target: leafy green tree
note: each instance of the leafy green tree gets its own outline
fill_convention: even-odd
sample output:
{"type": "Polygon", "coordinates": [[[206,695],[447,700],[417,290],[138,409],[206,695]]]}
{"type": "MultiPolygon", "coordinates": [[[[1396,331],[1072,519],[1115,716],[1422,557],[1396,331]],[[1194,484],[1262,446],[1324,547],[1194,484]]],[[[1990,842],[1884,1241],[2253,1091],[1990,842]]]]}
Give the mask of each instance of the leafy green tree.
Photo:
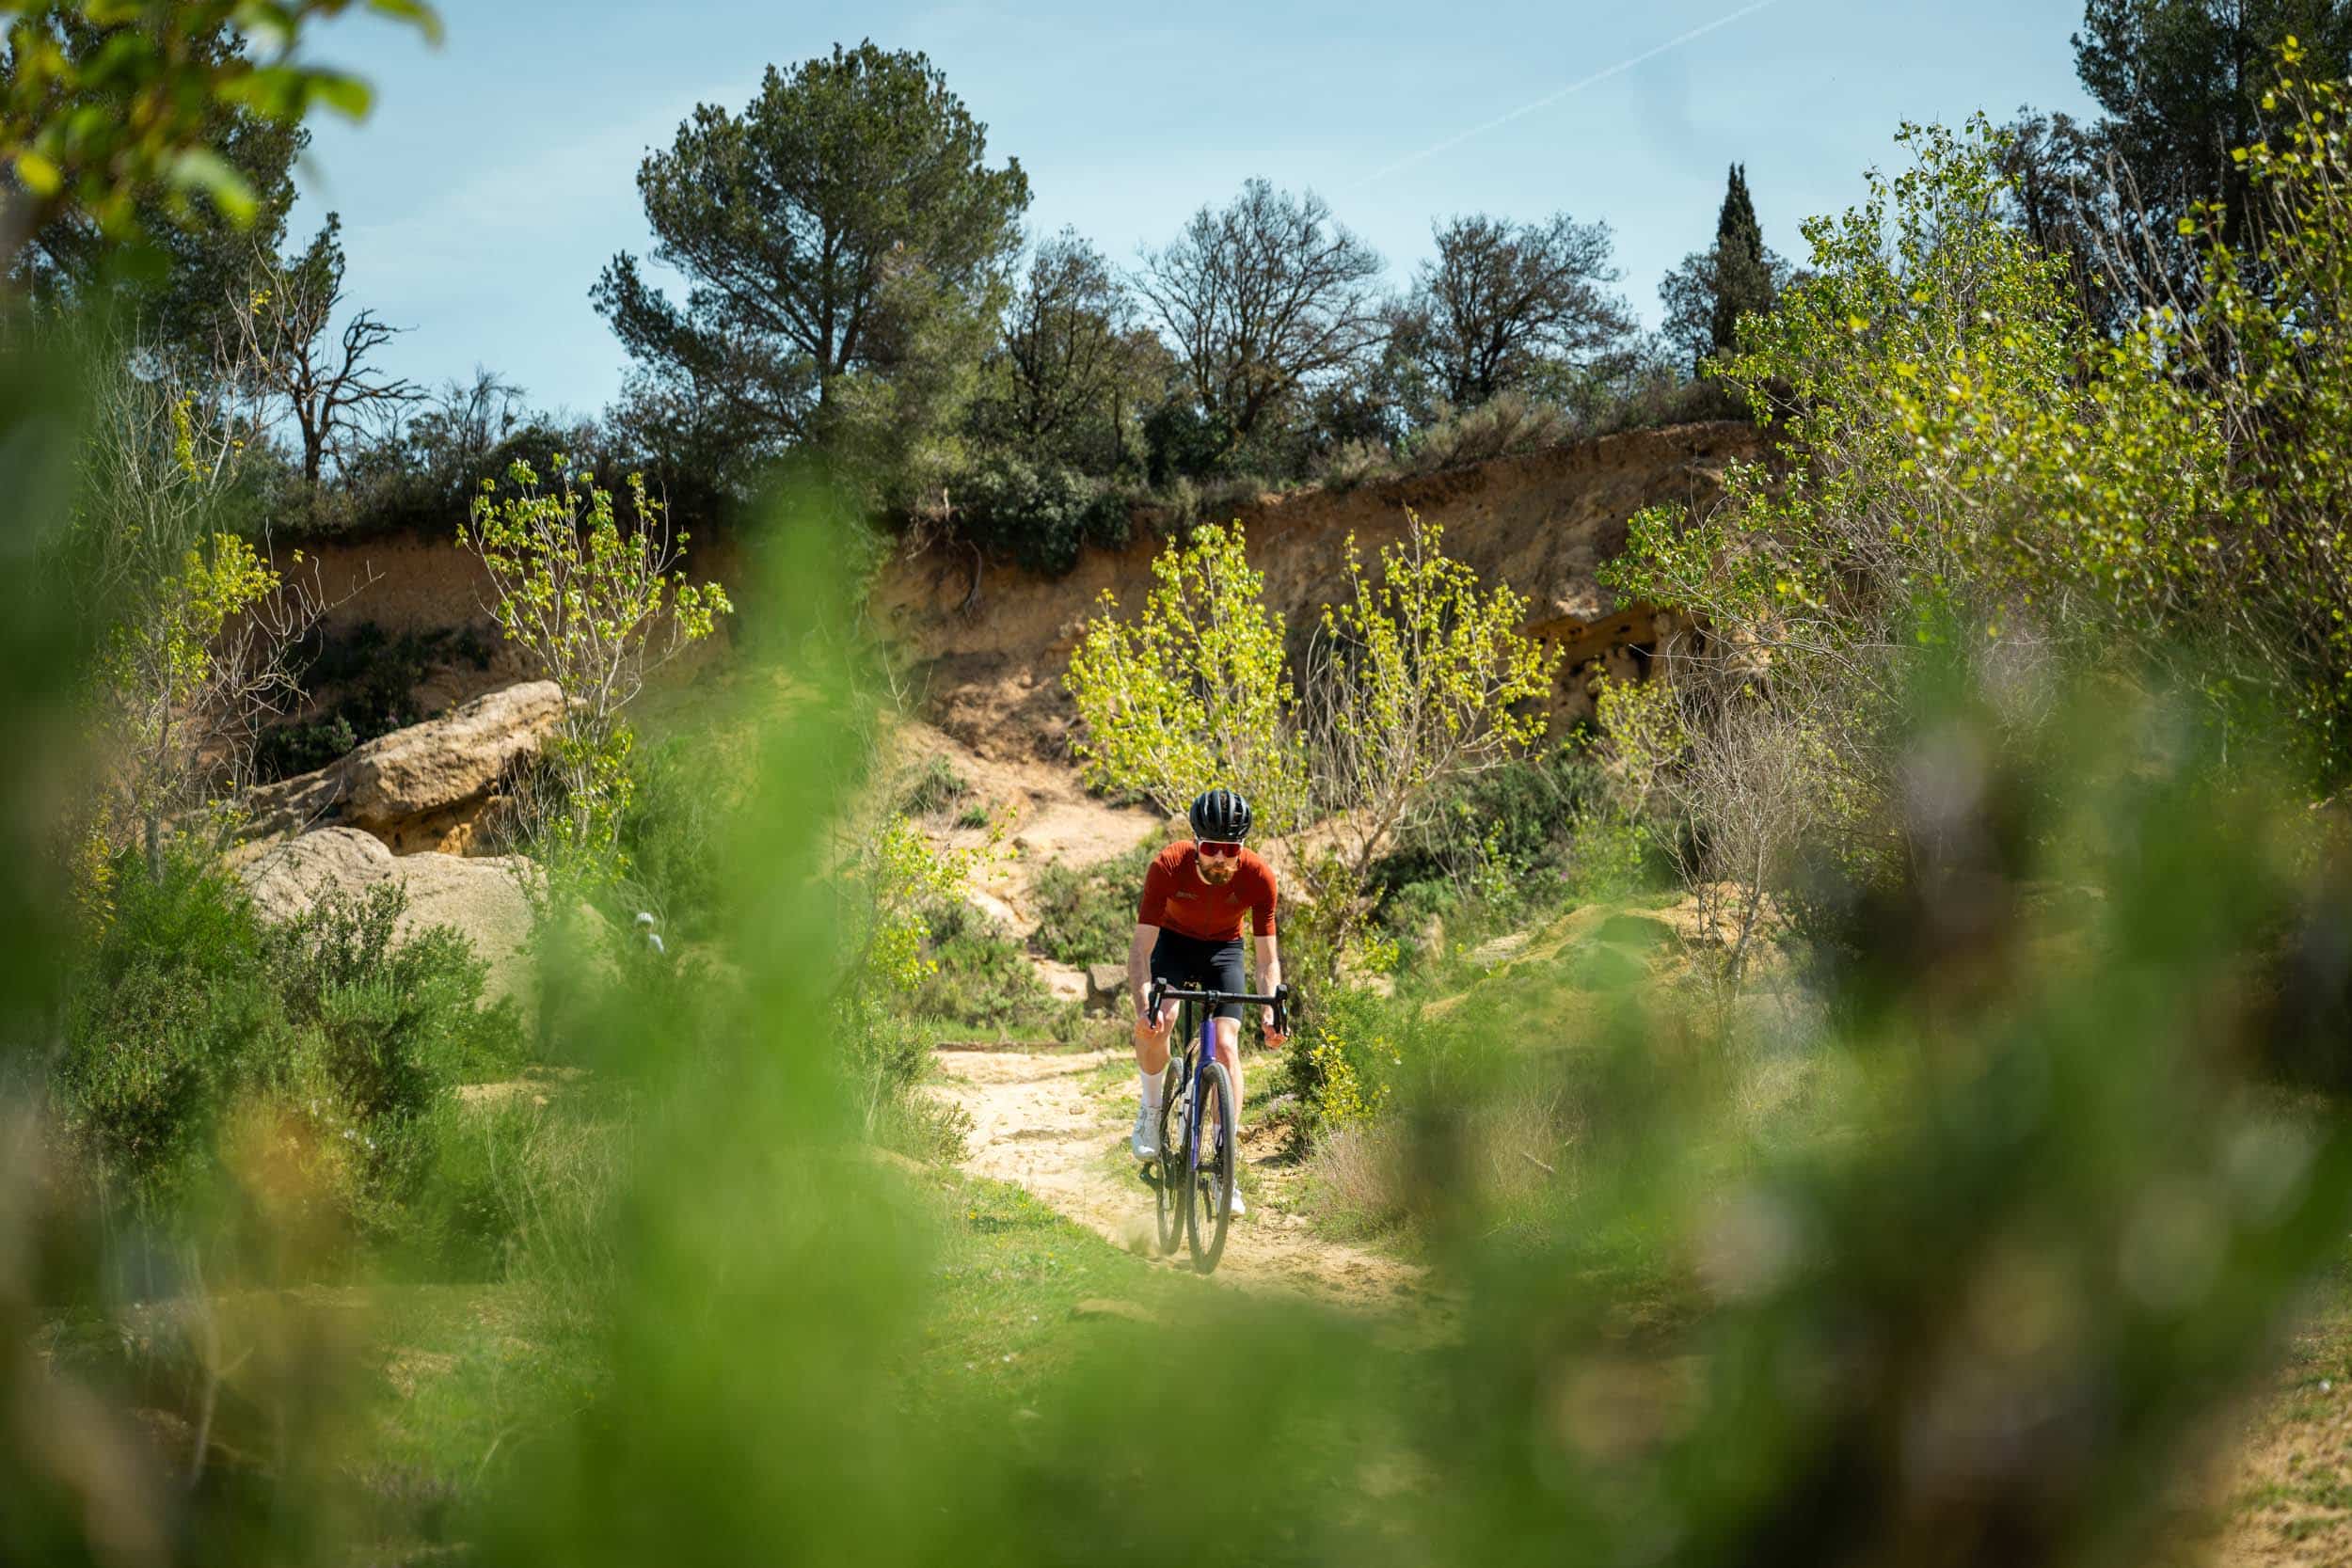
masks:
{"type": "Polygon", "coordinates": [[[1002,289],[993,286],[977,296],[943,284],[937,275],[911,255],[895,254],[885,261],[862,364],[837,378],[827,425],[826,449],[839,477],[867,502],[899,513],[938,507],[949,479],[967,463],[970,411],[982,385],[981,363],[996,332],[1002,289]]]}
{"type": "Polygon", "coordinates": [[[2010,218],[2042,252],[2062,264],[2075,307],[2085,320],[2111,335],[2127,329],[2139,302],[2121,249],[2132,230],[2131,215],[2114,177],[2118,170],[2111,132],[2104,123],[2083,123],[2065,114],[2025,111],[2005,128],[2000,158],[2010,218]]]}
{"type": "MultiPolygon", "coordinates": [[[[286,217],[295,197],[292,168],[310,137],[300,123],[277,119],[237,103],[215,100],[206,109],[197,135],[253,195],[250,217],[241,224],[214,202],[190,203],[175,218],[164,198],[151,197],[141,202],[135,220],[148,238],[148,249],[132,266],[113,265],[126,260],[97,219],[78,210],[64,213],[27,236],[15,268],[20,284],[40,296],[66,301],[83,299],[108,283],[122,288],[138,318],[142,339],[189,369],[203,363],[230,334],[223,319],[227,302],[236,294],[255,245],[273,252],[283,241],[286,217]]],[[[85,71],[123,24],[99,25],[78,14],[59,17],[60,39],[78,71],[85,71]]],[[[244,37],[224,25],[211,36],[187,40],[191,61],[208,70],[225,69],[247,51],[244,37]]],[[[9,59],[0,61],[0,80],[16,69],[9,59]]],[[[128,24],[151,29],[151,21],[128,24]]]]}
{"type": "Polygon", "coordinates": [[[1248,564],[1242,528],[1210,527],[1154,560],[1155,585],[1136,620],[1124,621],[1107,593],[1084,631],[1065,679],[1087,728],[1075,750],[1091,783],[1143,793],[1172,813],[1211,784],[1237,788],[1251,800],[1263,835],[1284,845],[1319,915],[1314,958],[1327,974],[1364,925],[1373,863],[1431,807],[1446,785],[1502,764],[1541,737],[1545,721],[1526,705],[1548,688],[1554,665],[1546,650],[1519,633],[1528,603],[1505,585],[1486,590],[1469,566],[1443,554],[1441,530],[1408,514],[1405,537],[1381,551],[1377,573],[1367,570],[1351,536],[1346,545],[1347,594],[1324,610],[1295,682],[1283,619],[1264,599],[1263,576],[1248,564]]]}
{"type": "Polygon", "coordinates": [[[1037,246],[1006,310],[1000,339],[983,369],[986,388],[974,413],[981,439],[1031,462],[1060,462],[1089,473],[1104,474],[1116,467],[1126,451],[1128,430],[1159,386],[1167,352],[1149,332],[1138,328],[1128,291],[1104,255],[1072,230],[1066,230],[1037,246]]]}
{"type": "MultiPolygon", "coordinates": [[[[2177,232],[2177,222],[2200,202],[2220,201],[2228,211],[2223,236],[2233,246],[2246,243],[2249,188],[2244,168],[2231,158],[2231,150],[2258,143],[2276,121],[2264,98],[2278,80],[2276,52],[2293,36],[2309,51],[2315,71],[2342,76],[2352,70],[2352,0],[2086,0],[2082,30],[2073,36],[2078,76],[2107,117],[2103,128],[2146,210],[2147,236],[2160,240],[2177,232]]],[[[2200,261],[2195,252],[2173,247],[2177,282],[2193,277],[2200,261]]]]}
{"type": "Polygon", "coordinates": [[[1742,315],[1767,312],[1792,275],[1788,264],[1765,246],[1742,166],[1733,166],[1719,217],[1716,241],[1708,250],[1692,254],[1661,283],[1661,295],[1665,310],[1663,336],[1686,352],[1693,365],[1729,351],[1736,342],[1736,325],[1742,315]]]}
{"type": "Polygon", "coordinates": [[[1582,362],[1620,342],[1635,325],[1622,301],[1605,291],[1619,276],[1610,263],[1613,240],[1606,223],[1579,224],[1564,213],[1544,224],[1520,224],[1478,214],[1432,228],[1438,253],[1422,264],[1393,328],[1438,397],[1457,408],[1472,407],[1502,391],[1521,387],[1548,361],[1582,362]]]}
{"type": "Polygon", "coordinates": [[[1321,382],[1346,377],[1382,342],[1388,325],[1376,284],[1383,265],[1376,250],[1332,219],[1327,204],[1311,191],[1300,198],[1254,178],[1223,211],[1202,206],[1170,245],[1148,255],[1137,285],[1179,362],[1192,410],[1208,426],[1216,451],[1229,453],[1321,382]]]}
{"type": "Polygon", "coordinates": [[[882,51],[870,41],[765,74],[760,91],[742,114],[699,104],[667,150],[653,151],[639,167],[638,186],[659,243],[652,259],[685,274],[691,288],[682,305],[644,279],[634,255],[616,255],[591,295],[649,380],[680,406],[708,413],[765,450],[826,439],[845,379],[859,372],[887,376],[906,367],[893,353],[921,335],[909,314],[970,311],[992,300],[1017,244],[1029,184],[1017,161],[990,166],[984,131],[921,53],[882,51]]]}
{"type": "Polygon", "coordinates": [[[94,416],[81,455],[81,491],[71,527],[57,545],[52,581],[72,605],[98,649],[81,690],[83,725],[113,761],[103,785],[86,798],[87,830],[111,849],[140,842],[151,876],[163,876],[166,832],[244,780],[258,728],[297,693],[286,654],[315,617],[316,604],[230,528],[227,511],[247,447],[237,426],[208,418],[207,406],[179,383],[134,368],[148,356],[111,341],[95,352],[94,416]]]}
{"type": "MultiPolygon", "coordinates": [[[[204,226],[203,206],[234,228],[249,230],[262,218],[284,176],[275,144],[258,134],[247,150],[239,116],[281,128],[297,150],[303,117],[320,103],[357,120],[368,113],[373,92],[358,76],[310,64],[301,53],[310,24],[358,8],[392,17],[438,39],[438,19],[422,0],[289,0],[264,7],[243,0],[197,0],[167,6],[127,6],[94,0],[14,0],[0,80],[0,153],[14,178],[0,197],[0,263],[12,267],[26,244],[50,243],[53,226],[93,230],[110,245],[152,240],[164,224],[204,226]]],[[[87,257],[87,245],[70,238],[54,241],[57,257],[87,257]]]]}
{"type": "Polygon", "coordinates": [[[1742,314],[1769,312],[1775,290],[1762,234],[1742,166],[1733,166],[1729,173],[1726,196],[1720,214],[1715,247],[1716,274],[1709,325],[1713,341],[1719,352],[1736,342],[1736,326],[1742,314]]]}
{"type": "Polygon", "coordinates": [[[540,673],[562,688],[566,705],[548,748],[562,796],[536,829],[540,848],[591,879],[619,873],[618,834],[629,802],[631,735],[621,711],[641,692],[647,672],[711,631],[732,606],[720,583],[690,583],[681,566],[687,536],[671,531],[663,503],[648,496],[642,478],[630,476],[631,526],[624,531],[608,490],[577,482],[569,461],[559,456],[551,489],[523,462],[512,471],[516,495],[479,497],[457,542],[481,559],[492,581],[492,613],[504,639],[518,645],[540,673]]]}

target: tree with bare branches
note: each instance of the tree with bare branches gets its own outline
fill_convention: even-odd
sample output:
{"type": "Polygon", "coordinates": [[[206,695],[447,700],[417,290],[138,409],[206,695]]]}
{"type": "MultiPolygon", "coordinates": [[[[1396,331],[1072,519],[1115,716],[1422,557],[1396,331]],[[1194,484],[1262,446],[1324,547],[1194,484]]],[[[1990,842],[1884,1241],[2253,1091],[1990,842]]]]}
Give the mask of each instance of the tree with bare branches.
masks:
{"type": "Polygon", "coordinates": [[[345,259],[340,242],[340,215],[332,213],[301,256],[279,259],[260,257],[244,298],[230,301],[241,350],[269,393],[288,410],[298,431],[305,493],[316,499],[326,456],[369,416],[421,398],[422,390],[405,379],[389,377],[369,358],[400,330],[379,320],[372,309],[356,310],[335,332],[334,321],[342,305],[345,259]]]}
{"type": "Polygon", "coordinates": [[[1613,241],[1606,223],[1580,224],[1564,213],[1542,224],[1524,224],[1476,214],[1432,226],[1438,253],[1420,266],[1413,289],[1396,319],[1399,341],[1440,396],[1458,409],[1472,406],[1523,384],[1547,361],[1580,361],[1619,343],[1636,325],[1624,301],[1606,290],[1619,276],[1610,263],[1613,241]]]}
{"type": "Polygon", "coordinates": [[[1373,247],[1333,220],[1327,204],[1312,192],[1298,198],[1254,178],[1225,210],[1200,209],[1170,245],[1148,255],[1137,285],[1176,354],[1200,411],[1221,428],[1228,451],[1249,437],[1272,413],[1317,382],[1347,371],[1381,341],[1388,328],[1377,283],[1383,263],[1373,247]]]}

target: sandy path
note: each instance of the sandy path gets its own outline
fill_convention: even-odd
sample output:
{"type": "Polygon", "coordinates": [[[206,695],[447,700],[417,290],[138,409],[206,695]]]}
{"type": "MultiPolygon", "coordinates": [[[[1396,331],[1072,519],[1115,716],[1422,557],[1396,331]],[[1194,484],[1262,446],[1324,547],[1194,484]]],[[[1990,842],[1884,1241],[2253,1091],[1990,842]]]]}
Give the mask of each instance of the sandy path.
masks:
{"type": "MultiPolygon", "coordinates": [[[[1107,1062],[1127,1060],[1124,1052],[1057,1053],[957,1051],[938,1057],[949,1081],[935,1091],[963,1106],[974,1119],[963,1168],[974,1174],[1018,1183],[1053,1208],[1125,1249],[1153,1256],[1153,1195],[1122,1158],[1117,1175],[1105,1162],[1105,1151],[1122,1151],[1132,1127],[1132,1096],[1105,1097],[1097,1091],[1099,1069],[1107,1062]]],[[[1313,1236],[1303,1219],[1286,1211],[1263,1179],[1248,1193],[1251,1211],[1233,1225],[1216,1277],[1248,1287],[1285,1290],[1343,1307],[1377,1308],[1419,1302],[1424,1296],[1421,1273],[1410,1265],[1313,1236]]],[[[1188,1254],[1181,1247],[1165,1264],[1189,1268],[1188,1254]]]]}

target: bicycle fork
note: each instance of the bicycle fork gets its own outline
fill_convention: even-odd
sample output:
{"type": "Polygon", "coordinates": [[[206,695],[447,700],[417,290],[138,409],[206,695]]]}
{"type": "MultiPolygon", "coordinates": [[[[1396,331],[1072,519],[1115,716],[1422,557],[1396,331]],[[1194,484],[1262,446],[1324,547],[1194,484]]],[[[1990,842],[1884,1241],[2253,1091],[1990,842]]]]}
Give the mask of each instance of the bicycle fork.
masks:
{"type": "MultiPolygon", "coordinates": [[[[1188,1169],[1197,1178],[1200,1167],[1200,1133],[1206,1083],[1205,1067],[1216,1059],[1214,1020],[1214,1015],[1201,1021],[1198,1041],[1197,1066],[1191,1075],[1189,1112],[1185,1132],[1188,1169]]],[[[1224,1138],[1228,1132],[1220,1123],[1218,1137],[1224,1138]]]]}

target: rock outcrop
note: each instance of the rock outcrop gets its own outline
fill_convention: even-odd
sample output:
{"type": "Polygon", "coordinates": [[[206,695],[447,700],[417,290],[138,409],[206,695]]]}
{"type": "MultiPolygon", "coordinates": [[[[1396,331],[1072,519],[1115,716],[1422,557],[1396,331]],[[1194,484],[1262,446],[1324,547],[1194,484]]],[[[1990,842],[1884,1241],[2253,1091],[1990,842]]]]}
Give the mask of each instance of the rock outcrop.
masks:
{"type": "Polygon", "coordinates": [[[478,697],[444,716],[371,740],[325,768],[247,792],[248,835],[263,839],[338,826],[373,834],[393,854],[464,854],[472,844],[477,823],[517,762],[535,754],[563,714],[563,696],[553,681],[519,684],[478,697]]]}
{"type": "Polygon", "coordinates": [[[408,903],[398,928],[404,937],[439,925],[455,927],[490,967],[489,994],[494,998],[510,993],[521,981],[523,949],[532,928],[532,888],[539,875],[532,862],[520,856],[466,857],[429,851],[398,856],[373,832],[334,825],[270,845],[246,847],[238,872],[264,918],[279,921],[303,911],[330,893],[358,894],[380,882],[395,882],[405,891],[408,903]]]}

